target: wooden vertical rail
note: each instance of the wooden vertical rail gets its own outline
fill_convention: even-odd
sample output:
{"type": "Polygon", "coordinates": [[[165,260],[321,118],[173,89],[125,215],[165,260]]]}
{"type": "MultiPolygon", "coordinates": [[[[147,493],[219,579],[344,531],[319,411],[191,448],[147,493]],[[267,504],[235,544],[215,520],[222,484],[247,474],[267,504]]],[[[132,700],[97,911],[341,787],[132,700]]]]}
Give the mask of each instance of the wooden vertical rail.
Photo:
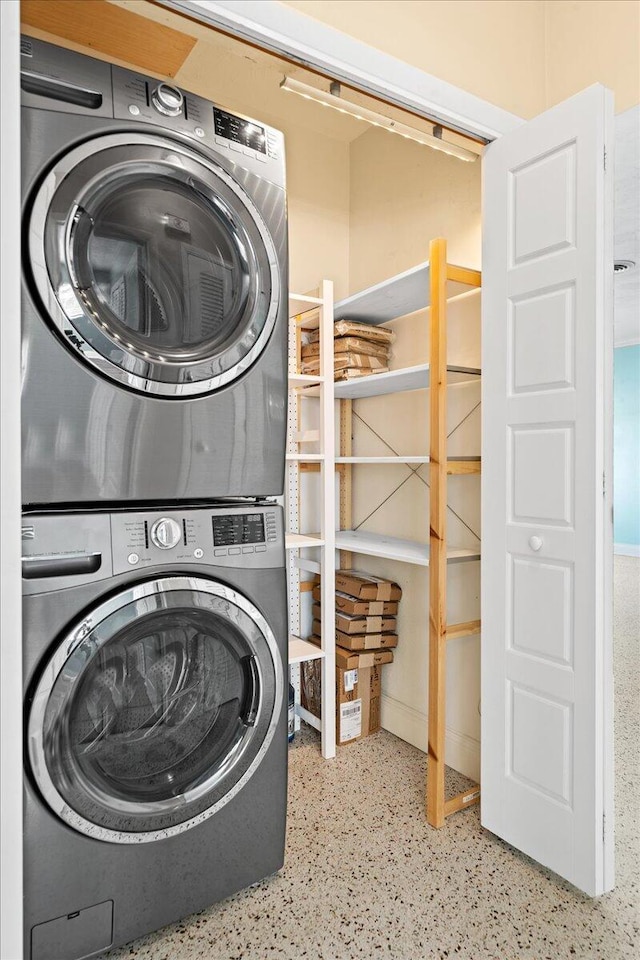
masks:
{"type": "Polygon", "coordinates": [[[446,520],[447,492],[446,414],[447,408],[446,280],[447,276],[446,240],[439,238],[430,242],[430,388],[429,395],[430,417],[430,549],[429,572],[429,658],[427,787],[426,796],[427,820],[433,827],[441,827],[445,820],[445,678],[446,652],[447,566],[446,520]]]}

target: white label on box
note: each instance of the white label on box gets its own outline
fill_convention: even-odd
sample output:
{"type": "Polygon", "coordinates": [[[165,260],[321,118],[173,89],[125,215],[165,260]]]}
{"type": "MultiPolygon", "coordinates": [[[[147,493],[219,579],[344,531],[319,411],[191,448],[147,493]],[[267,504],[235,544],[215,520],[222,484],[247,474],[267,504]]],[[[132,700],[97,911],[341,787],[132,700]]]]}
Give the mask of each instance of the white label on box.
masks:
{"type": "Polygon", "coordinates": [[[343,743],[355,739],[361,735],[362,723],[362,705],[361,700],[357,700],[346,703],[340,705],[340,742],[343,743]]]}
{"type": "Polygon", "coordinates": [[[344,693],[349,692],[354,689],[358,682],[358,670],[356,669],[344,671],[344,677],[343,681],[344,689],[344,693]]]}

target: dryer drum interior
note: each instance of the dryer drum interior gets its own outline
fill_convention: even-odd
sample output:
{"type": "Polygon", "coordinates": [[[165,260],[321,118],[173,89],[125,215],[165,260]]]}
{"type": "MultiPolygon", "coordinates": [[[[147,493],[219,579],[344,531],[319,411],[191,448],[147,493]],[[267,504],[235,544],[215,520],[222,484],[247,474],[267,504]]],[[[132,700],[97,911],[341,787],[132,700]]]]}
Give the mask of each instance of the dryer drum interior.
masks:
{"type": "Polygon", "coordinates": [[[278,315],[280,280],[275,246],[260,214],[242,187],[219,166],[187,147],[161,136],[112,134],[73,148],[46,174],[34,201],[29,227],[30,255],[35,283],[48,314],[69,345],[105,375],[151,393],[167,396],[203,393],[236,379],[258,357],[268,340],[278,315]]]}
{"type": "Polygon", "coordinates": [[[63,638],[41,676],[29,718],[29,736],[32,770],[46,801],[72,826],[88,835],[124,842],[152,839],[185,829],[213,813],[244,784],[258,764],[274,732],[283,693],[275,639],[258,610],[236,591],[213,581],[163,578],[130,588],[102,604],[63,638]]]}

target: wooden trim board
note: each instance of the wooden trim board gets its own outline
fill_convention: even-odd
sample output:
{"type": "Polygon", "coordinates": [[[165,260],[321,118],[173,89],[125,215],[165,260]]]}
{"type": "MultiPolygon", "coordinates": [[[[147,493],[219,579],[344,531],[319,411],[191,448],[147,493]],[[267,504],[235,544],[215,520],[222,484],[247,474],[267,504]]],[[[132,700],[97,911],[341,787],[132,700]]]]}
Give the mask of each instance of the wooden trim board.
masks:
{"type": "Polygon", "coordinates": [[[22,0],[20,5],[22,30],[30,34],[30,28],[83,47],[107,58],[131,65],[155,75],[175,77],[197,42],[194,37],[181,33],[165,25],[102,0],[22,0]]]}

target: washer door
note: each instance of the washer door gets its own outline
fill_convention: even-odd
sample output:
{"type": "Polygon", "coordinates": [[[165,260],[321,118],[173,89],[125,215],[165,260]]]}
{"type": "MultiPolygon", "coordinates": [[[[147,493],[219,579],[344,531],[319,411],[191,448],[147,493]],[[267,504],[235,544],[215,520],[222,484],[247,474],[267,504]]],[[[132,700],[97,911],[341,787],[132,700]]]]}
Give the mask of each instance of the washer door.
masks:
{"type": "Polygon", "coordinates": [[[234,590],[214,581],[184,577],[167,577],[136,585],[102,603],[64,637],[41,675],[28,720],[29,752],[35,779],[47,803],[68,825],[94,838],[124,843],[156,840],[186,830],[212,815],[241,789],[257,768],[275,732],[282,706],[283,672],[275,637],[257,608],[234,590]]]}
{"type": "Polygon", "coordinates": [[[47,174],[35,198],[29,225],[30,260],[34,280],[45,308],[67,344],[104,375],[146,393],[172,398],[207,393],[236,379],[257,359],[267,342],[276,321],[281,290],[279,266],[273,241],[256,206],[235,180],[220,167],[189,148],[161,136],[113,134],[84,144],[68,152],[47,174]]]}

